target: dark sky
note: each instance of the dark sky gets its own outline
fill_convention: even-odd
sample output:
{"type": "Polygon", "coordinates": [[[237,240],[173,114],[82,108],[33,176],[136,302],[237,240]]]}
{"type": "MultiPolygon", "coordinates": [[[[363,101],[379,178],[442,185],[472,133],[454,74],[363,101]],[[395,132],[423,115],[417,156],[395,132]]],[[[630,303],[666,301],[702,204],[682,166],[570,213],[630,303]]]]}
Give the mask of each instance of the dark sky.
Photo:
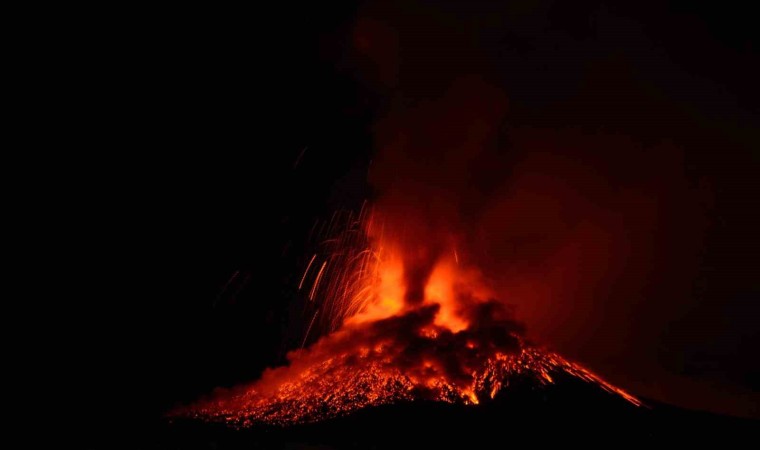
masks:
{"type": "Polygon", "coordinates": [[[758,417],[758,286],[758,194],[758,43],[749,12],[737,6],[713,9],[686,2],[550,2],[421,1],[270,7],[249,11],[138,11],[136,20],[84,34],[80,52],[70,60],[98,64],[76,83],[86,93],[76,101],[93,111],[71,132],[88,152],[78,155],[68,214],[88,249],[80,299],[73,302],[71,366],[75,368],[81,413],[103,432],[158,415],[177,401],[187,401],[214,387],[254,379],[265,366],[283,362],[284,352],[296,345],[305,321],[294,288],[308,251],[308,233],[315,221],[340,208],[357,208],[367,196],[393,205],[394,189],[404,192],[410,180],[427,187],[420,190],[443,201],[419,218],[446,217],[467,245],[470,255],[514,304],[532,336],[579,360],[633,392],[683,406],[758,417]]]}

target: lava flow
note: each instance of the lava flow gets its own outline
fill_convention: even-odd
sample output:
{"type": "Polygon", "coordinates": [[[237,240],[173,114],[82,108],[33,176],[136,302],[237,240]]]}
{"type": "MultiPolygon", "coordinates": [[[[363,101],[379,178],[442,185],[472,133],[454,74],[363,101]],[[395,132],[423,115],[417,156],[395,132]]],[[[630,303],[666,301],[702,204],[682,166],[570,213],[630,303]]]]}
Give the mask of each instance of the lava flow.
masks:
{"type": "Polygon", "coordinates": [[[360,214],[357,220],[351,217],[342,238],[332,238],[330,253],[311,256],[299,286],[315,311],[306,330],[307,338],[318,315],[323,317],[323,336],[311,345],[289,353],[289,366],[267,370],[254,384],[225,391],[174,413],[179,416],[229,423],[234,426],[249,426],[258,423],[284,425],[319,421],[347,414],[366,407],[408,401],[423,400],[472,405],[487,402],[507,392],[511,384],[528,382],[537,387],[553,384],[556,378],[569,376],[597,386],[639,407],[639,400],[580,366],[554,353],[528,344],[508,305],[497,300],[477,271],[464,265],[457,251],[431,253],[424,248],[402,249],[399,241],[410,247],[409,241],[391,239],[368,215],[360,214]],[[344,238],[359,233],[368,239],[344,238]]]}

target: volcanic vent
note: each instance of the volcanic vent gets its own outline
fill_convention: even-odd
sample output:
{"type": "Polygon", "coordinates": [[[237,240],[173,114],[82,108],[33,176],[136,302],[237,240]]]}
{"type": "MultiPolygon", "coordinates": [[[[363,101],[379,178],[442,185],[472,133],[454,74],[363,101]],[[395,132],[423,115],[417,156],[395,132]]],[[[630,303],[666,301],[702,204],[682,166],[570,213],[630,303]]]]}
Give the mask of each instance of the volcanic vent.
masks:
{"type": "Polygon", "coordinates": [[[365,210],[357,219],[350,217],[343,232],[329,240],[330,249],[310,259],[299,285],[314,312],[306,330],[307,336],[317,320],[326,334],[309,346],[288,354],[289,366],[266,370],[259,381],[223,392],[176,411],[172,415],[228,423],[234,426],[261,424],[287,425],[320,421],[348,414],[372,406],[422,400],[476,406],[500,397],[508,400],[511,386],[517,384],[537,389],[552,385],[556,379],[569,377],[593,385],[636,406],[642,405],[638,399],[603,380],[583,367],[547,350],[529,344],[523,336],[521,325],[515,321],[510,307],[496,298],[483,281],[478,271],[466,266],[456,251],[431,252],[429,247],[416,247],[407,240],[389,238],[365,210]],[[368,239],[355,239],[358,234],[368,239]]]}

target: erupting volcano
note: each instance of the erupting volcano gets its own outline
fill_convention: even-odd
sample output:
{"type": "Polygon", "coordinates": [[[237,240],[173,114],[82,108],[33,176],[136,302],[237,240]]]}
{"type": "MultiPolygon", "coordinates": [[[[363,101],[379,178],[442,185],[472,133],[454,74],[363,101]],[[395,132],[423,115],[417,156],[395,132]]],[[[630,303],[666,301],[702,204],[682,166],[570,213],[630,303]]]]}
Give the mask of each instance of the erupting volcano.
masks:
{"type": "Polygon", "coordinates": [[[509,401],[511,387],[516,386],[540,391],[558,380],[571,379],[598,387],[612,396],[637,406],[643,405],[637,398],[608,383],[585,368],[558,355],[528,342],[508,303],[501,301],[478,270],[467,265],[466,256],[458,254],[452,237],[447,243],[422,244],[399,233],[392,233],[366,208],[357,216],[345,215],[330,222],[319,252],[309,258],[299,284],[309,313],[303,339],[304,347],[288,354],[289,366],[266,370],[261,378],[253,384],[222,392],[174,412],[176,417],[189,417],[241,427],[258,424],[285,425],[323,421],[373,406],[421,400],[466,405],[477,405],[500,399],[509,401]],[[321,331],[322,336],[307,347],[308,335],[321,331]]]}

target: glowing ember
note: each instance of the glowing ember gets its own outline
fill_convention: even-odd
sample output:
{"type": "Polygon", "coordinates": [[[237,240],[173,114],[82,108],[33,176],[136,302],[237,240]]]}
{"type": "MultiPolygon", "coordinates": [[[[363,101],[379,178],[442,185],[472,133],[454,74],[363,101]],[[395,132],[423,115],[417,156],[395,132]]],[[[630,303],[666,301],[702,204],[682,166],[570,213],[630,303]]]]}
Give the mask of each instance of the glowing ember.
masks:
{"type": "MultiPolygon", "coordinates": [[[[461,385],[448,379],[432,362],[420,361],[421,365],[408,371],[392,365],[393,358],[383,358],[383,350],[360,348],[357,354],[342,354],[305,368],[293,378],[287,376],[276,386],[267,386],[265,381],[255,384],[246,390],[201,403],[186,411],[189,415],[206,420],[222,421],[241,426],[247,426],[258,422],[283,425],[324,420],[358,410],[365,407],[421,399],[437,400],[450,403],[477,404],[482,400],[493,398],[510,384],[511,379],[528,376],[540,385],[553,384],[553,377],[563,373],[580,378],[589,383],[595,383],[611,393],[617,394],[637,406],[642,405],[635,397],[605,382],[594,374],[554,353],[543,352],[534,348],[525,348],[514,354],[497,353],[478,370],[473,370],[469,381],[461,385]]],[[[265,378],[280,375],[279,371],[268,373],[265,378]]]]}
{"type": "Polygon", "coordinates": [[[638,406],[642,404],[635,397],[607,383],[586,369],[553,353],[528,345],[521,336],[521,326],[513,319],[510,307],[497,301],[482,281],[478,272],[464,267],[461,255],[454,251],[445,253],[450,257],[435,257],[433,264],[421,264],[426,270],[411,266],[430,257],[423,252],[402,252],[397,242],[372,229],[371,215],[363,212],[356,221],[350,220],[341,237],[328,239],[330,253],[323,257],[316,255],[310,258],[299,287],[307,291],[308,303],[318,305],[306,331],[307,336],[319,313],[327,333],[310,347],[289,353],[290,366],[267,370],[258,382],[213,396],[175,414],[243,426],[259,423],[283,425],[324,420],[370,406],[422,399],[468,405],[489,401],[507,390],[511,383],[526,379],[537,386],[550,385],[558,377],[569,376],[591,383],[638,406]],[[409,284],[422,281],[416,288],[409,284]]]}

